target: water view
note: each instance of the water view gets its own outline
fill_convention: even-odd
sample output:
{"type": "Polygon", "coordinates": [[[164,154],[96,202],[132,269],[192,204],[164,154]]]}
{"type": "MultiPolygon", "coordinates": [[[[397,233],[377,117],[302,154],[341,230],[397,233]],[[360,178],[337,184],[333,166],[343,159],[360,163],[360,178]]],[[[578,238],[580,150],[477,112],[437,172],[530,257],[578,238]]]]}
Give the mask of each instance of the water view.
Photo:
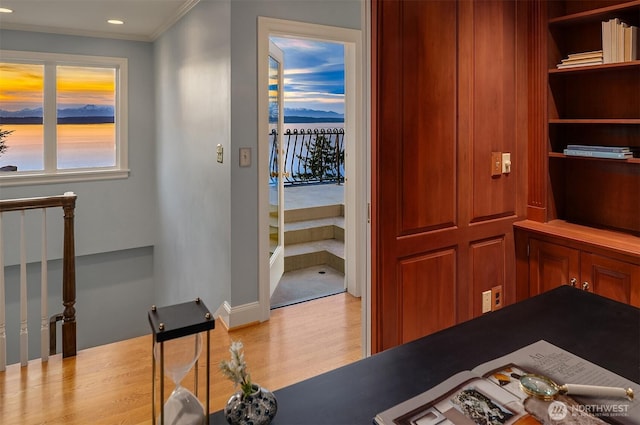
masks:
{"type": "MultiPolygon", "coordinates": [[[[58,169],[72,169],[90,167],[114,167],[116,162],[115,135],[115,123],[101,123],[99,124],[57,124],[57,151],[58,169]]],[[[44,169],[43,124],[3,124],[2,129],[14,132],[7,137],[7,151],[0,159],[0,166],[13,165],[18,166],[18,171],[39,171],[44,169]]]]}

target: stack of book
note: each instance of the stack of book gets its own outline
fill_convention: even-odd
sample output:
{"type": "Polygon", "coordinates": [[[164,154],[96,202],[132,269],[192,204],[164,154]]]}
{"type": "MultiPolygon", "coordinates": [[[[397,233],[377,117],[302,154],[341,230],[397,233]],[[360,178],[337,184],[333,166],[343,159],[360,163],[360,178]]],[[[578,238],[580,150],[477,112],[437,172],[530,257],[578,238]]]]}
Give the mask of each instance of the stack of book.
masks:
{"type": "Polygon", "coordinates": [[[605,63],[604,62],[602,49],[597,51],[585,52],[579,53],[569,54],[567,58],[562,60],[561,63],[556,66],[560,69],[587,66],[597,65],[605,63]]]}
{"type": "Polygon", "coordinates": [[[638,28],[635,26],[631,26],[623,22],[618,18],[613,18],[608,21],[602,22],[602,35],[603,55],[604,63],[611,63],[633,61],[638,59],[637,46],[637,38],[638,28]]]}
{"type": "Polygon", "coordinates": [[[569,144],[565,150],[564,148],[564,154],[568,156],[574,156],[589,157],[613,159],[628,159],[633,157],[633,153],[630,147],[615,147],[605,146],[583,145],[569,144]]]}

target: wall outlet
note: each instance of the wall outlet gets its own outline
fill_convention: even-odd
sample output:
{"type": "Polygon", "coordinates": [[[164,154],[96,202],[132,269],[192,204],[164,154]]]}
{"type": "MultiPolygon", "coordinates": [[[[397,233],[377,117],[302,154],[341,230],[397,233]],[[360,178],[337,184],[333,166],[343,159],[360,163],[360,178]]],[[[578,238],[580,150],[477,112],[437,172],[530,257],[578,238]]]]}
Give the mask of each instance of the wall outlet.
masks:
{"type": "Polygon", "coordinates": [[[491,290],[491,310],[494,311],[499,309],[502,308],[503,304],[503,292],[502,285],[496,285],[498,286],[494,286],[491,290]]]}
{"type": "Polygon", "coordinates": [[[482,314],[492,311],[492,292],[491,290],[487,290],[482,293],[482,314]]]}
{"type": "Polygon", "coordinates": [[[491,155],[491,175],[492,177],[499,176],[502,174],[502,153],[500,152],[492,152],[491,155]]]}

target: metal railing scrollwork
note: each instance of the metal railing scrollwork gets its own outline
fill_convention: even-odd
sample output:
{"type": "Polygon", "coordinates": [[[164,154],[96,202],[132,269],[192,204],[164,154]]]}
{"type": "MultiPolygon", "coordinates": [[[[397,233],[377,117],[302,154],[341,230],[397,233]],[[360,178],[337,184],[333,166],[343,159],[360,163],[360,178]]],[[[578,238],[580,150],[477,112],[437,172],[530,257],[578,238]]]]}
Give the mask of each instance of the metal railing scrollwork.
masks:
{"type": "MultiPolygon", "coordinates": [[[[344,182],[344,129],[340,128],[329,129],[285,130],[283,137],[283,169],[281,174],[285,185],[324,183],[335,183],[339,184],[344,182]]],[[[277,154],[279,142],[275,128],[269,135],[270,151],[269,166],[271,183],[277,182],[278,170],[277,154]]]]}

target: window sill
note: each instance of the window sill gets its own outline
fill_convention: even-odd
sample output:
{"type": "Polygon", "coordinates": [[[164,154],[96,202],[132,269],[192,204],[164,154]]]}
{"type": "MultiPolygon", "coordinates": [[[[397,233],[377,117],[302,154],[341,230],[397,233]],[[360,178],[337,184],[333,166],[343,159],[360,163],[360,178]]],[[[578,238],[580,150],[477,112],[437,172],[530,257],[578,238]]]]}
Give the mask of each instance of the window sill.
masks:
{"type": "Polygon", "coordinates": [[[31,172],[0,172],[0,187],[20,186],[61,183],[119,179],[124,179],[129,177],[130,169],[109,169],[107,170],[81,170],[59,171],[55,173],[31,172]]]}

